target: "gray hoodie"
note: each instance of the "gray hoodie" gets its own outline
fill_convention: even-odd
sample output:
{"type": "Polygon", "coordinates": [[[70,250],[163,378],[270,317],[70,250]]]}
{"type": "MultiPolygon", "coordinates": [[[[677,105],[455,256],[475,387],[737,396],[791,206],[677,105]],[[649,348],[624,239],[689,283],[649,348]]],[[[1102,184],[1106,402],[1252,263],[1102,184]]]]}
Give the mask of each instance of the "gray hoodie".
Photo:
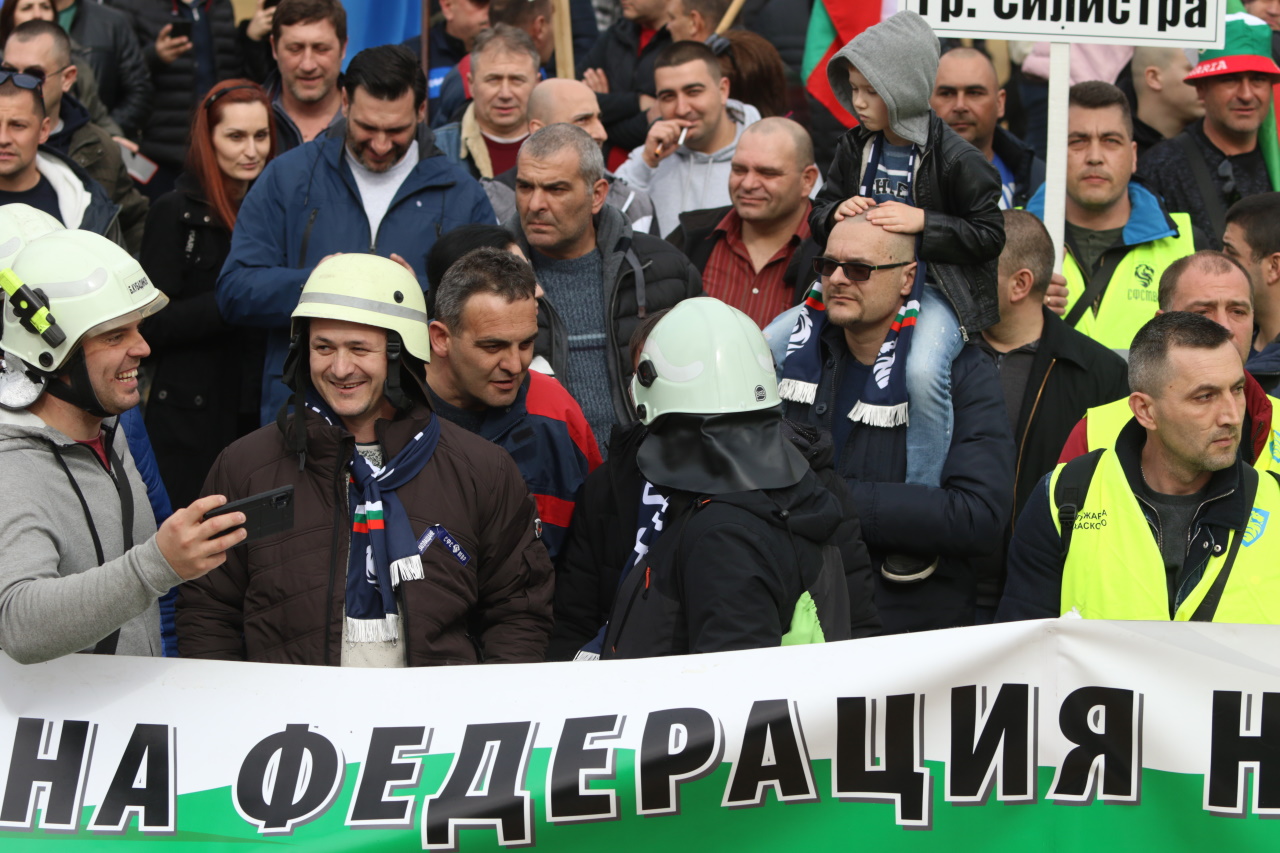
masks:
{"type": "Polygon", "coordinates": [[[0,409],[0,481],[6,485],[5,521],[0,530],[0,648],[19,663],[40,662],[88,649],[120,627],[117,655],[160,656],[158,598],[181,581],[158,550],[154,536],[156,529],[145,486],[132,460],[123,431],[114,429],[115,419],[108,419],[104,425],[129,479],[134,503],[133,548],[124,553],[120,502],[114,481],[88,447],[83,447],[28,412],[0,409]],[[63,459],[87,501],[107,561],[100,567],[79,499],[52,451],[51,443],[63,449],[63,459]]]}
{"type": "Polygon", "coordinates": [[[930,103],[940,56],[939,41],[928,23],[914,11],[901,11],[862,32],[835,54],[827,64],[827,74],[833,92],[842,106],[852,114],[853,110],[848,68],[851,64],[864,76],[887,106],[890,127],[897,134],[923,148],[928,142],[930,103]]]}
{"type": "Polygon", "coordinates": [[[656,168],[650,168],[643,159],[644,145],[637,147],[630,154],[627,161],[617,170],[617,175],[632,186],[646,191],[653,200],[659,236],[665,236],[678,226],[680,212],[727,206],[731,203],[728,187],[731,164],[738,140],[747,126],[761,119],[758,108],[729,98],[726,105],[727,116],[737,124],[734,142],[715,152],[702,153],[681,145],[668,157],[660,161],[656,168]]]}

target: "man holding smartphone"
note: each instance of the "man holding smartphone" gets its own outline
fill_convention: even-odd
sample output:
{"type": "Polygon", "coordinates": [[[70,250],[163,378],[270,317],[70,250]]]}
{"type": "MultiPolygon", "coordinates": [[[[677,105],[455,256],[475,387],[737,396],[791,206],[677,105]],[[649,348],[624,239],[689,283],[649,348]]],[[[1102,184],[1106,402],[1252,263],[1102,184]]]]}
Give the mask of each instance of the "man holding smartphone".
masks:
{"type": "Polygon", "coordinates": [[[361,252],[324,259],[309,276],[292,314],[291,343],[283,371],[292,396],[292,412],[232,444],[218,457],[203,489],[237,501],[293,485],[294,527],[229,552],[226,567],[181,590],[176,614],[181,656],[264,662],[385,668],[450,664],[535,662],[543,659],[551,625],[552,571],[534,501],[509,453],[436,415],[430,406],[422,375],[431,355],[425,301],[417,279],[395,261],[361,252]]]}
{"type": "Polygon", "coordinates": [[[168,299],[153,286],[136,261],[108,239],[86,231],[65,230],[34,238],[0,274],[0,296],[6,303],[3,317],[4,372],[0,372],[0,481],[11,486],[5,522],[0,531],[0,648],[19,663],[41,662],[76,652],[159,656],[161,652],[158,599],[172,587],[212,570],[223,562],[225,550],[242,541],[244,532],[229,530],[244,523],[244,514],[233,512],[204,521],[205,513],[226,503],[222,496],[208,496],[173,514],[157,531],[146,493],[116,417],[139,403],[137,367],[150,350],[139,332],[140,321],[164,307],[168,299]]]}

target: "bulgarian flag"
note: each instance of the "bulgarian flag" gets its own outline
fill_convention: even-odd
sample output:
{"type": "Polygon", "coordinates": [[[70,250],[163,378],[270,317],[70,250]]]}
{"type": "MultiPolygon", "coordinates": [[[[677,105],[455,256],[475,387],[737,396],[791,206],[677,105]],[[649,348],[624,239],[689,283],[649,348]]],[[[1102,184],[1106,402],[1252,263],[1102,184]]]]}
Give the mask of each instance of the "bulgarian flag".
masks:
{"type": "Polygon", "coordinates": [[[807,33],[802,66],[802,73],[808,92],[849,128],[857,123],[837,100],[830,87],[826,71],[827,63],[836,52],[858,34],[898,11],[898,0],[815,0],[807,33]]]}

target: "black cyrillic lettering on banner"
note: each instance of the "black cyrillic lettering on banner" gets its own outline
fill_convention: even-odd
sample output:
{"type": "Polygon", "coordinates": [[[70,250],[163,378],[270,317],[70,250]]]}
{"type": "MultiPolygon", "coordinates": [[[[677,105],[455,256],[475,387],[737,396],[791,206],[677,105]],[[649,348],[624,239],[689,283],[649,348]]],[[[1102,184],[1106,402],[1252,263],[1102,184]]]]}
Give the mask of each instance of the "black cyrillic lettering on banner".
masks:
{"type": "Polygon", "coordinates": [[[637,811],[643,815],[680,813],[679,785],[703,777],[719,765],[723,756],[723,739],[719,722],[704,710],[695,708],[679,708],[653,712],[648,715],[643,733],[637,772],[637,811]]]}
{"type": "Polygon", "coordinates": [[[1206,0],[1188,0],[1186,5],[1185,22],[1185,26],[1189,28],[1203,29],[1206,25],[1207,9],[1207,4],[1206,0]]]}
{"type": "Polygon", "coordinates": [[[331,741],[305,724],[288,724],[284,731],[269,736],[254,746],[242,763],[234,790],[234,800],[237,810],[246,821],[257,826],[260,834],[291,834],[295,828],[322,815],[332,803],[341,785],[345,766],[340,753],[331,741]]]}
{"type": "Polygon", "coordinates": [[[1128,5],[1129,0],[1108,0],[1108,19],[1111,24],[1120,25],[1124,25],[1129,21],[1130,15],[1129,10],[1120,8],[1128,5]]]}
{"type": "Polygon", "coordinates": [[[1001,0],[995,0],[994,7],[994,12],[997,17],[1003,20],[1013,19],[1018,14],[1018,7],[1016,2],[1001,0]]]}
{"type": "Polygon", "coordinates": [[[946,769],[946,799],[951,802],[980,803],[986,800],[999,768],[998,801],[1030,801],[1035,799],[1034,711],[1033,692],[1027,684],[1003,684],[990,705],[986,701],[986,687],[981,690],[982,708],[979,707],[980,690],[974,685],[953,688],[951,700],[951,754],[946,769]]]}
{"type": "Polygon", "coordinates": [[[457,849],[459,827],[496,827],[499,846],[523,846],[533,844],[534,827],[531,796],[525,787],[525,776],[534,728],[530,722],[479,724],[467,726],[461,747],[439,792],[425,799],[423,821],[423,849],[457,849]]]}
{"type": "Polygon", "coordinates": [[[941,9],[940,14],[941,20],[944,24],[952,18],[957,18],[961,16],[963,11],[963,0],[940,0],[940,5],[941,9]]]}
{"type": "Polygon", "coordinates": [[[753,703],[737,760],[733,766],[722,804],[726,807],[762,806],[768,788],[773,788],[779,801],[816,801],[818,797],[812,776],[807,750],[794,704],[785,700],[761,700],[753,703]]]}
{"type": "Polygon", "coordinates": [[[40,829],[78,830],[85,781],[92,752],[96,726],[86,721],[62,721],[60,727],[45,719],[20,717],[17,724],[3,798],[0,802],[0,829],[32,829],[36,808],[41,810],[40,829]],[[52,741],[55,729],[59,732],[56,747],[52,741]]]}
{"type": "Polygon", "coordinates": [[[176,831],[175,757],[174,728],[158,724],[137,724],[134,729],[108,789],[90,822],[90,830],[105,832],[124,832],[132,815],[138,816],[138,830],[149,833],[170,833],[176,831]]]}
{"type": "Polygon", "coordinates": [[[1176,27],[1180,24],[1180,10],[1181,4],[1180,0],[1159,0],[1159,10],[1158,31],[1163,32],[1171,26],[1176,27]]]}
{"type": "Polygon", "coordinates": [[[1256,709],[1252,696],[1244,697],[1241,692],[1213,691],[1210,771],[1205,780],[1205,809],[1219,813],[1244,815],[1248,772],[1253,772],[1253,813],[1258,814],[1280,814],[1280,693],[1263,693],[1260,713],[1250,713],[1256,709]]]}
{"type": "Polygon", "coordinates": [[[420,760],[407,760],[408,755],[422,755],[428,750],[430,735],[424,726],[406,727],[376,727],[371,732],[369,748],[358,775],[346,822],[348,826],[367,828],[401,828],[413,826],[414,795],[394,796],[396,788],[416,786],[422,765],[420,760]]]}
{"type": "Polygon", "coordinates": [[[566,719],[559,742],[549,765],[547,785],[547,821],[555,823],[613,819],[619,816],[616,791],[611,790],[590,791],[587,784],[593,779],[609,779],[614,777],[614,749],[595,746],[598,741],[619,738],[625,718],[618,715],[604,715],[590,717],[566,719]]]}
{"type": "Polygon", "coordinates": [[[837,699],[837,732],[836,759],[833,766],[833,795],[841,799],[878,802],[889,801],[895,803],[895,820],[898,825],[929,826],[931,817],[930,771],[922,765],[922,732],[923,698],[912,694],[888,696],[884,701],[885,752],[877,764],[873,745],[876,739],[876,701],[863,697],[837,699]]]}
{"type": "Polygon", "coordinates": [[[1074,691],[1065,698],[1060,709],[1059,724],[1063,737],[1078,745],[1067,753],[1056,773],[1047,798],[1058,801],[1086,802],[1094,795],[1095,779],[1102,773],[1097,795],[1103,802],[1136,803],[1139,798],[1141,759],[1140,753],[1142,696],[1130,690],[1101,687],[1084,687],[1074,691]]]}

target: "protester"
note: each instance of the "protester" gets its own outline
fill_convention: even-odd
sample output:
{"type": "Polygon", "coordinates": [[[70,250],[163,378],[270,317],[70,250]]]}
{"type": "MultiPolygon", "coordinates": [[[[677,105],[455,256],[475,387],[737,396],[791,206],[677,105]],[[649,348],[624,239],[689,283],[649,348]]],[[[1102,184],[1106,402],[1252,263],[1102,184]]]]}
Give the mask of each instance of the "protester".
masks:
{"type": "MultiPolygon", "coordinates": [[[[1125,360],[1066,324],[1043,304],[1043,295],[1048,286],[1054,262],[1054,246],[1044,226],[1028,211],[1004,211],[1006,242],[1000,261],[999,288],[1001,321],[983,331],[975,344],[993,360],[999,373],[1018,459],[1011,521],[1017,517],[1040,478],[1053,469],[1072,427],[1089,409],[1129,396],[1125,360]]],[[[990,557],[977,562],[977,604],[981,622],[991,622],[1003,588],[1006,553],[1003,547],[990,557]]],[[[1005,542],[1012,532],[1012,524],[1005,532],[1005,542]]]]}
{"type": "Polygon", "coordinates": [[[44,21],[34,20],[19,25],[4,43],[5,59],[0,69],[40,72],[45,77],[41,89],[47,115],[53,128],[44,146],[74,161],[103,188],[118,207],[120,224],[126,248],[135,255],[140,250],[149,203],[138,191],[124,164],[120,148],[106,130],[91,122],[87,109],[70,92],[77,79],[77,68],[71,61],[71,42],[60,26],[44,21]]]}
{"type": "MultiPolygon", "coordinates": [[[[1167,212],[1159,197],[1133,176],[1137,164],[1128,101],[1117,87],[1096,81],[1073,85],[1069,95],[1065,229],[1066,253],[1062,269],[1068,285],[1066,323],[1106,346],[1124,352],[1137,330],[1150,318],[1157,295],[1155,287],[1166,268],[1179,258],[1193,253],[1205,240],[1193,227],[1189,214],[1167,212]]],[[[1043,188],[1029,201],[1028,210],[1043,218],[1045,194],[1043,188]]]]}
{"type": "Polygon", "coordinates": [[[88,62],[97,78],[99,95],[125,136],[136,138],[151,111],[154,91],[148,66],[128,16],[119,10],[90,0],[55,0],[57,22],[86,53],[88,62]]]}
{"type": "Polygon", "coordinates": [[[347,13],[339,0],[281,0],[272,17],[271,45],[276,67],[265,83],[273,98],[277,136],[278,152],[288,151],[323,134],[341,122],[342,95],[339,86],[340,70],[346,57],[347,35],[347,13]]]}
{"type": "Polygon", "coordinates": [[[792,112],[787,89],[787,70],[778,51],[770,41],[757,33],[739,29],[732,29],[718,37],[720,41],[709,44],[717,55],[722,75],[730,81],[730,90],[738,101],[755,108],[762,117],[785,116],[792,112]]]}
{"type": "Polygon", "coordinates": [[[258,547],[232,549],[226,567],[180,595],[177,621],[182,656],[318,665],[384,667],[542,661],[551,624],[552,567],[538,535],[536,508],[509,454],[434,415],[420,380],[430,352],[424,300],[415,277],[391,260],[353,252],[321,263],[309,276],[294,313],[288,379],[296,400],[294,412],[236,442],[220,455],[204,487],[237,498],[292,484],[295,526],[258,547]]]}
{"type": "Polygon", "coordinates": [[[496,221],[482,188],[434,147],[424,124],[425,78],[409,51],[397,45],[362,50],[349,65],[343,83],[344,132],[292,150],[269,164],[246,197],[239,214],[230,252],[219,278],[216,304],[228,323],[267,329],[260,423],[272,423],[288,395],[281,380],[288,339],[289,318],[306,277],[323,258],[339,252],[368,252],[402,259],[418,276],[425,291],[425,258],[437,236],[465,223],[496,221]]]}
{"type": "MultiPolygon", "coordinates": [[[[1236,260],[1222,253],[1206,250],[1181,258],[1167,268],[1159,283],[1159,312],[1189,312],[1205,315],[1227,329],[1243,365],[1249,357],[1254,327],[1254,300],[1248,272],[1236,260]]],[[[1275,419],[1277,401],[1269,396],[1246,370],[1244,396],[1246,406],[1240,451],[1242,459],[1262,470],[1280,463],[1280,446],[1275,419]]],[[[1091,409],[1073,429],[1058,461],[1065,462],[1098,448],[1112,446],[1131,413],[1123,400],[1091,409]]]]}
{"type": "MultiPolygon", "coordinates": [[[[861,122],[840,138],[834,163],[809,217],[810,228],[818,246],[824,246],[835,223],[865,211],[867,222],[894,233],[916,235],[918,259],[926,264],[904,310],[913,312],[915,351],[898,350],[905,386],[896,394],[866,400],[850,414],[856,421],[881,428],[907,424],[907,397],[911,400],[911,422],[907,430],[906,483],[939,487],[955,421],[950,379],[964,339],[999,320],[995,270],[1003,240],[999,177],[982,153],[949,130],[928,104],[936,77],[939,45],[929,25],[915,12],[903,11],[864,31],[839,50],[827,64],[827,77],[840,103],[861,122]]],[[[890,559],[888,569],[912,577],[928,571],[931,558],[890,559]]],[[[802,403],[811,401],[781,388],[782,398],[802,403]]]]}
{"type": "Polygon", "coordinates": [[[687,255],[701,273],[704,292],[748,314],[762,329],[781,313],[802,300],[813,278],[812,262],[820,253],[809,232],[810,194],[818,178],[810,137],[803,127],[787,118],[765,118],[745,129],[734,150],[728,182],[732,205],[680,214],[680,225],[667,239],[687,255]]]}
{"type": "MultiPolygon", "coordinates": [[[[554,562],[559,555],[575,508],[577,494],[588,473],[602,462],[597,443],[580,407],[556,380],[529,369],[538,332],[536,282],[527,260],[501,247],[472,250],[453,263],[433,291],[435,307],[430,330],[433,361],[427,366],[426,381],[432,409],[441,417],[504,448],[515,461],[538,505],[542,540],[554,562]]],[[[434,251],[455,241],[441,240],[434,251]]]]}
{"type": "Polygon", "coordinates": [[[143,327],[153,353],[145,363],[152,383],[146,418],[162,473],[171,495],[182,506],[197,496],[208,470],[224,447],[258,426],[259,375],[256,367],[263,351],[260,332],[230,328],[217,311],[214,292],[217,276],[229,252],[238,210],[250,186],[273,155],[273,117],[268,93],[248,80],[235,79],[216,84],[194,115],[187,169],[179,178],[175,189],[158,199],[152,209],[140,260],[158,288],[170,298],[169,310],[149,320],[143,327]]]}
{"type": "Polygon", "coordinates": [[[184,166],[191,115],[217,81],[251,76],[247,53],[265,53],[273,9],[263,10],[238,26],[231,0],[205,0],[198,6],[191,3],[160,0],[112,0],[115,7],[128,14],[149,68],[154,89],[149,116],[141,128],[141,151],[161,167],[145,188],[152,198],[170,190],[184,166]],[[191,36],[175,36],[172,31],[176,22],[189,22],[191,36]]]}
{"type": "Polygon", "coordinates": [[[745,128],[761,118],[757,109],[730,98],[729,82],[722,74],[714,53],[702,43],[680,41],[664,49],[655,60],[654,73],[660,119],[651,126],[642,146],[636,147],[616,173],[628,183],[648,192],[654,201],[659,234],[668,234],[678,226],[680,213],[725,205],[729,200],[727,186],[731,160],[737,141],[745,128]]]}
{"type": "Polygon", "coordinates": [[[633,421],[635,409],[627,391],[632,368],[626,357],[628,340],[645,314],[668,308],[683,299],[702,294],[699,275],[684,256],[662,240],[633,232],[624,215],[604,203],[608,190],[600,147],[580,128],[559,123],[539,130],[521,148],[517,168],[518,223],[512,223],[521,248],[525,251],[546,294],[538,317],[539,337],[534,351],[548,360],[555,375],[581,405],[602,450],[613,425],[633,421]]]}
{"type": "Polygon", "coordinates": [[[20,316],[7,306],[3,321],[4,372],[0,377],[0,469],[5,483],[21,485],[21,500],[10,501],[0,538],[0,647],[18,663],[41,662],[77,652],[157,656],[161,655],[159,597],[176,585],[210,571],[224,562],[223,552],[245,538],[243,532],[226,532],[245,520],[236,511],[205,521],[204,514],[226,502],[213,494],[170,516],[157,530],[144,487],[117,418],[140,402],[138,367],[149,350],[139,331],[140,320],[164,307],[166,300],[127,252],[96,234],[69,230],[50,233],[29,242],[6,272],[5,289],[21,287],[28,310],[20,316]],[[69,288],[69,282],[99,286],[69,288]]]}
{"type": "MultiPolygon", "coordinates": [[[[443,81],[451,70],[469,54],[476,36],[489,26],[489,0],[440,0],[439,5],[442,19],[431,27],[429,35],[428,108],[431,114],[435,115],[443,81]]],[[[415,49],[421,62],[419,39],[415,37],[406,46],[415,49]]]]}
{"type": "Polygon", "coordinates": [[[48,139],[53,123],[47,115],[42,89],[45,82],[41,74],[0,70],[0,155],[0,205],[15,203],[27,204],[50,215],[69,228],[77,228],[103,235],[124,247],[126,243],[119,215],[119,206],[112,201],[101,185],[73,160],[51,148],[42,146],[48,139]]]}
{"type": "Polygon", "coordinates": [[[499,24],[482,32],[475,40],[468,79],[474,99],[466,108],[459,122],[446,125],[435,131],[435,143],[453,161],[462,163],[474,177],[490,179],[515,167],[516,155],[529,133],[529,98],[538,82],[539,57],[534,43],[523,31],[504,24],[499,24]]]}
{"type": "Polygon", "coordinates": [[[1249,274],[1253,292],[1255,332],[1245,368],[1269,394],[1280,384],[1280,193],[1270,192],[1247,197],[1234,204],[1227,213],[1223,252],[1241,264],[1249,274]]]}
{"type": "Polygon", "coordinates": [[[1272,86],[1280,81],[1280,68],[1270,56],[1271,31],[1258,19],[1247,16],[1227,21],[1224,48],[1202,51],[1199,64],[1184,78],[1195,87],[1204,108],[1204,117],[1188,126],[1182,133],[1153,147],[1140,162],[1138,175],[1164,199],[1167,209],[1190,214],[1192,223],[1206,235],[1208,248],[1221,249],[1227,208],[1240,198],[1274,189],[1280,175],[1270,175],[1263,149],[1276,141],[1260,140],[1260,132],[1272,108],[1272,86]]]}
{"type": "MultiPolygon", "coordinates": [[[[602,31],[592,50],[577,61],[577,70],[580,77],[598,96],[609,145],[618,155],[617,163],[636,147],[644,144],[650,123],[657,116],[654,65],[657,55],[673,40],[666,27],[666,0],[631,0],[621,8],[623,17],[602,31]]],[[[612,150],[608,155],[610,164],[616,163],[612,150]]]]}
{"type": "Polygon", "coordinates": [[[666,25],[673,41],[691,41],[706,42],[716,31],[730,5],[729,0],[668,0],[666,10],[668,18],[666,25]]]}
{"type": "Polygon", "coordinates": [[[1180,48],[1142,46],[1135,47],[1132,63],[1132,81],[1136,96],[1133,137],[1140,160],[1153,146],[1164,140],[1174,138],[1184,131],[1188,124],[1204,116],[1205,111],[1196,89],[1186,78],[1193,68],[1192,51],[1180,48]]]}
{"type": "Polygon", "coordinates": [[[838,221],[815,268],[821,275],[822,302],[807,303],[782,369],[780,389],[786,417],[832,432],[837,461],[836,470],[850,485],[874,566],[878,569],[876,600],[886,633],[971,625],[974,620],[974,559],[996,550],[1013,502],[1014,450],[1001,384],[989,359],[974,347],[964,347],[950,369],[956,427],[944,451],[943,479],[937,487],[906,482],[908,455],[905,420],[892,425],[856,424],[850,415],[862,404],[907,401],[910,416],[916,401],[906,395],[901,360],[893,355],[910,349],[913,327],[900,321],[922,273],[909,236],[869,222],[865,213],[838,221]]]}
{"type": "Polygon", "coordinates": [[[1280,510],[1280,481],[1270,472],[1258,472],[1236,453],[1243,432],[1245,374],[1228,330],[1204,316],[1173,311],[1154,318],[1139,331],[1130,348],[1129,379],[1133,392],[1127,400],[1132,416],[1113,444],[1061,466],[1042,480],[1022,514],[1011,545],[1008,584],[997,615],[1001,621],[1070,615],[1093,619],[1201,621],[1276,623],[1280,618],[1272,588],[1277,547],[1255,519],[1280,510]]]}
{"type": "Polygon", "coordinates": [[[1006,93],[999,85],[994,66],[989,56],[975,48],[959,47],[945,52],[940,58],[930,103],[932,110],[959,135],[978,148],[999,173],[1001,182],[1000,209],[1023,208],[1031,196],[1044,182],[1045,164],[1031,148],[998,124],[1005,114],[1006,93]]]}

